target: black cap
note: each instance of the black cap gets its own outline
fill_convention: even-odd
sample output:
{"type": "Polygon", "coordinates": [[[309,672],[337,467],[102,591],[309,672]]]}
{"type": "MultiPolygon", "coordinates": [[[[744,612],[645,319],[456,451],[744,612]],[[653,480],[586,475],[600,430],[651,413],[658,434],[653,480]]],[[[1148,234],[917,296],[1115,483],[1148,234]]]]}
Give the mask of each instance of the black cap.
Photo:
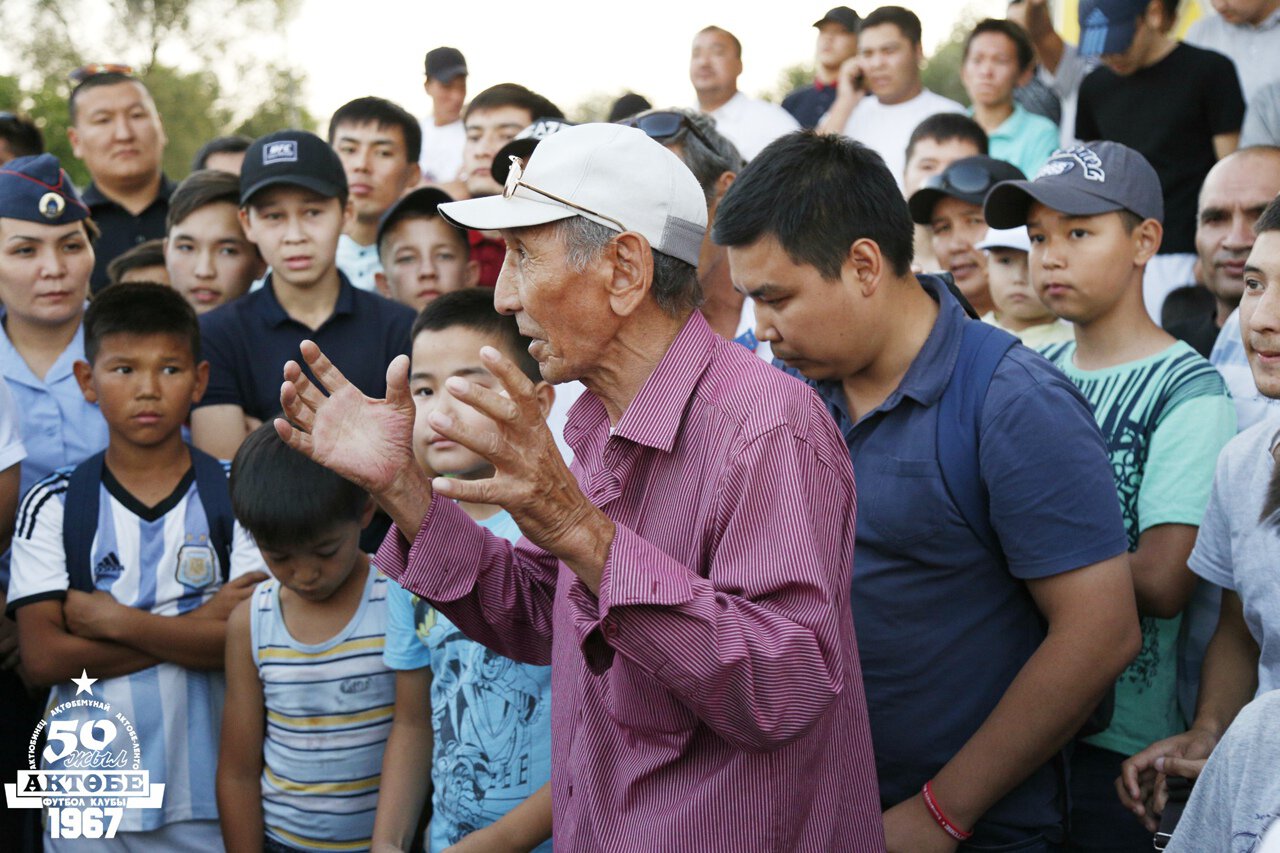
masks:
{"type": "Polygon", "coordinates": [[[928,178],[921,187],[907,201],[913,222],[927,226],[931,223],[935,205],[944,197],[955,198],[981,207],[989,191],[999,182],[1026,178],[1024,173],[1013,164],[984,155],[976,155],[952,162],[942,172],[928,178]]]}
{"type": "Polygon", "coordinates": [[[452,47],[439,47],[427,52],[425,59],[425,73],[427,78],[445,83],[449,83],[458,77],[469,75],[464,55],[457,49],[452,47]]]}
{"type": "Polygon", "coordinates": [[[61,169],[59,161],[51,154],[44,154],[14,158],[0,168],[0,217],[52,225],[63,225],[88,218],[90,214],[65,171],[61,169]]]}
{"type": "Polygon", "coordinates": [[[301,130],[283,130],[255,139],[247,151],[240,174],[240,202],[243,207],[259,191],[273,185],[284,184],[299,186],[328,197],[345,197],[349,189],[344,169],[338,155],[324,140],[312,133],[301,130]]]}
{"type": "Polygon", "coordinates": [[[814,27],[820,27],[825,24],[832,23],[840,25],[849,33],[857,33],[861,17],[853,10],[846,6],[839,6],[831,9],[820,19],[813,24],[814,27]]]}
{"type": "Polygon", "coordinates": [[[527,161],[541,140],[567,127],[574,126],[574,123],[562,119],[544,118],[537,118],[531,125],[525,128],[497,152],[491,166],[491,175],[500,184],[505,184],[510,168],[510,157],[515,156],[527,161]]]}
{"type": "Polygon", "coordinates": [[[387,231],[407,215],[413,213],[436,214],[438,205],[455,201],[448,193],[436,187],[423,187],[414,190],[403,196],[380,217],[377,227],[375,244],[381,252],[381,245],[387,231]]]}
{"type": "Polygon", "coordinates": [[[1117,142],[1098,141],[1056,151],[1041,169],[1033,181],[1018,180],[1002,183],[991,192],[986,201],[985,214],[988,223],[997,228],[1009,228],[1025,225],[1031,204],[1037,202],[1064,214],[1074,216],[1091,216],[1125,209],[1143,219],[1163,220],[1164,208],[1162,189],[1158,174],[1142,154],[1117,142]]]}

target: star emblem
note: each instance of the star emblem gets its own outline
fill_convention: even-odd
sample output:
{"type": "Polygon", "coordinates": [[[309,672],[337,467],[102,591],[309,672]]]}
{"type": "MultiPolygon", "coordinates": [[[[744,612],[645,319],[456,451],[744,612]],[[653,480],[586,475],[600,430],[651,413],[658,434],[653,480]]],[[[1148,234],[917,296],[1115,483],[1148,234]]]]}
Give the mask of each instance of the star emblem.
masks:
{"type": "Polygon", "coordinates": [[[69,679],[78,686],[76,693],[77,696],[84,692],[88,692],[91,696],[94,695],[91,685],[100,679],[88,677],[86,670],[82,669],[81,677],[69,679]]]}

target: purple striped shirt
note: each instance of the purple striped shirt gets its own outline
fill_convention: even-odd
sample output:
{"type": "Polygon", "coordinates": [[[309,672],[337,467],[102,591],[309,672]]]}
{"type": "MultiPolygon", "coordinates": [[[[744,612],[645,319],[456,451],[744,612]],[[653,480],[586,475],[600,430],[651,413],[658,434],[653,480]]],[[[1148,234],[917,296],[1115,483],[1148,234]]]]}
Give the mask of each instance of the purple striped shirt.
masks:
{"type": "Polygon", "coordinates": [[[602,402],[587,393],[571,409],[565,435],[576,453],[572,468],[586,496],[618,525],[597,595],[553,556],[524,539],[514,546],[476,525],[452,502],[435,499],[412,546],[393,530],[376,557],[381,570],[432,602],[473,639],[517,660],[553,666],[553,762],[554,840],[558,849],[624,851],[872,851],[884,848],[875,770],[849,600],[855,516],[854,482],[847,449],[820,401],[806,386],[715,335],[695,311],[612,432],[602,402]]]}

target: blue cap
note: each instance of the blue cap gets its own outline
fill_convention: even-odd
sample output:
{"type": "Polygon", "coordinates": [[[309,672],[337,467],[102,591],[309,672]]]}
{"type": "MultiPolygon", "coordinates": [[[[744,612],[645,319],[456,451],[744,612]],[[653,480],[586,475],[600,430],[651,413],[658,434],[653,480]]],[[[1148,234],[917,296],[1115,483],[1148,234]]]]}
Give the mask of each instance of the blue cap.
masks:
{"type": "Polygon", "coordinates": [[[268,134],[253,141],[247,151],[240,171],[240,204],[244,207],[258,191],[280,184],[299,186],[329,198],[347,196],[348,184],[344,168],[336,151],[320,137],[307,131],[289,129],[268,134]]]}
{"type": "Polygon", "coordinates": [[[0,167],[0,217],[9,218],[51,225],[63,225],[86,219],[90,216],[89,208],[84,204],[65,171],[61,169],[59,161],[51,154],[17,157],[0,167]]]}
{"type": "Polygon", "coordinates": [[[1084,58],[1124,53],[1133,42],[1138,22],[1149,4],[1149,0],[1080,0],[1078,7],[1078,22],[1081,30],[1078,51],[1084,58]]]}
{"type": "Polygon", "coordinates": [[[1163,195],[1159,176],[1142,154],[1117,142],[1099,141],[1056,151],[1032,181],[1005,181],[995,186],[985,199],[985,218],[992,228],[1007,229],[1026,225],[1029,208],[1034,201],[1070,216],[1091,216],[1125,209],[1141,218],[1163,221],[1163,195]]]}

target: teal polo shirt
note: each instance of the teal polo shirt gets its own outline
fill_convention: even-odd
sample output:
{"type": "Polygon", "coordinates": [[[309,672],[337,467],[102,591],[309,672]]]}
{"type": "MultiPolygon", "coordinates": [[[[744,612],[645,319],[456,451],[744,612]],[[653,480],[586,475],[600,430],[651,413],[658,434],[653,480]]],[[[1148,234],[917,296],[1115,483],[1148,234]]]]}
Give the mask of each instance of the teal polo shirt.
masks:
{"type": "MultiPolygon", "coordinates": [[[[1015,103],[1013,113],[994,132],[989,134],[989,155],[1017,166],[1028,178],[1032,179],[1060,144],[1060,128],[1050,120],[1032,113],[1015,103]]],[[[971,118],[974,112],[971,108],[968,112],[971,118]]]]}

